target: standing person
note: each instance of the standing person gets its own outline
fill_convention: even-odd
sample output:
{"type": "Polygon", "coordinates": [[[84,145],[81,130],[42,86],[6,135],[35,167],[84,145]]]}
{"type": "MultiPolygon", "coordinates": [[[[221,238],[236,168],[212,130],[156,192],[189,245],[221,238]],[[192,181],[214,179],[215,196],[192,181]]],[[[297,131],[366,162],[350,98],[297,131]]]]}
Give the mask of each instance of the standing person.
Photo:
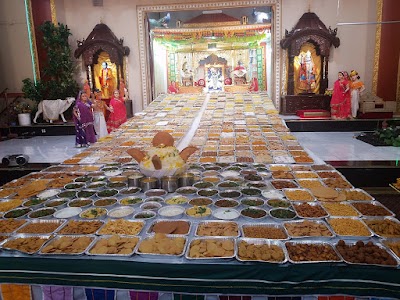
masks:
{"type": "Polygon", "coordinates": [[[88,95],[84,92],[80,92],[80,94],[73,110],[73,114],[76,132],[76,147],[88,147],[91,143],[95,143],[96,139],[94,127],[94,122],[92,110],[92,102],[88,100],[88,95]]]}
{"type": "Polygon", "coordinates": [[[357,117],[357,112],[359,108],[359,105],[360,95],[365,89],[364,83],[358,79],[360,79],[360,77],[357,71],[353,70],[350,73],[351,83],[350,81],[351,97],[351,107],[352,117],[355,118],[357,117]]]}
{"type": "Polygon", "coordinates": [[[113,96],[110,101],[110,110],[111,112],[108,118],[107,123],[107,129],[109,133],[115,130],[116,129],[122,124],[127,121],[126,113],[125,100],[120,94],[119,90],[115,90],[113,96]]]}
{"type": "Polygon", "coordinates": [[[104,114],[105,109],[111,111],[110,107],[107,106],[104,101],[101,100],[101,91],[97,89],[96,88],[94,92],[93,107],[94,127],[95,129],[97,139],[101,138],[107,135],[108,135],[107,127],[104,114]]]}
{"type": "Polygon", "coordinates": [[[330,105],[331,107],[331,115],[332,119],[345,119],[351,117],[351,105],[350,92],[349,81],[345,79],[344,72],[338,72],[338,79],[335,81],[330,105]]]}

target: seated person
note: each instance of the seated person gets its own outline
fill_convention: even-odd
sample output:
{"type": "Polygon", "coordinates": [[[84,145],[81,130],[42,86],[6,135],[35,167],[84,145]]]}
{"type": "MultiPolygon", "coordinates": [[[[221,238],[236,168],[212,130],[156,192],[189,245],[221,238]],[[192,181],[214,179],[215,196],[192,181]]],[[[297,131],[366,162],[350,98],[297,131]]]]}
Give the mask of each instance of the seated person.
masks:
{"type": "Polygon", "coordinates": [[[238,66],[236,66],[232,72],[233,77],[234,79],[234,83],[237,84],[245,84],[246,82],[246,75],[247,71],[242,62],[240,61],[238,61],[238,66]]]}
{"type": "Polygon", "coordinates": [[[170,85],[168,87],[168,93],[173,94],[175,94],[179,92],[178,86],[177,85],[175,81],[172,81],[170,85]]]}

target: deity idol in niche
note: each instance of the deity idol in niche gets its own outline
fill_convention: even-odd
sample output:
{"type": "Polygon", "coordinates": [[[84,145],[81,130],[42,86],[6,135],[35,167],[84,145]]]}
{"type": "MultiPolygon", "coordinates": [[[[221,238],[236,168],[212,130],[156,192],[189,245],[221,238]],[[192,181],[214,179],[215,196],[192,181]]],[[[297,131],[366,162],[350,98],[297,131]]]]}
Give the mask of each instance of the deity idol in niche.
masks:
{"type": "Polygon", "coordinates": [[[211,67],[208,71],[207,84],[208,90],[211,91],[215,91],[222,90],[222,85],[223,77],[221,73],[219,68],[217,68],[211,67]]]}
{"type": "Polygon", "coordinates": [[[299,89],[306,91],[309,91],[315,88],[315,67],[313,59],[310,51],[308,49],[307,52],[301,52],[299,56],[299,89]]]}
{"type": "Polygon", "coordinates": [[[101,65],[101,69],[98,75],[99,89],[101,90],[103,99],[110,99],[114,90],[114,79],[112,69],[109,67],[107,62],[103,61],[101,65]]]}
{"type": "Polygon", "coordinates": [[[188,85],[192,83],[193,79],[193,72],[190,68],[187,61],[186,61],[182,64],[181,75],[182,81],[182,85],[188,85]]]}

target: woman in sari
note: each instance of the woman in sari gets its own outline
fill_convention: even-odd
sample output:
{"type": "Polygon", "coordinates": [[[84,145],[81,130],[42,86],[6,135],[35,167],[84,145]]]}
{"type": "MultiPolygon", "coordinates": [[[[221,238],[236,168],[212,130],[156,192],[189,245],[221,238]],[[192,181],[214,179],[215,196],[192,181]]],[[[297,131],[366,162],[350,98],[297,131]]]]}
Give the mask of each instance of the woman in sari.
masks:
{"type": "Polygon", "coordinates": [[[110,106],[110,110],[111,112],[107,121],[107,129],[109,133],[117,129],[122,124],[127,121],[126,113],[125,100],[121,95],[120,97],[120,92],[117,90],[115,90],[112,98],[111,98],[109,106],[110,106]]]}
{"type": "Polygon", "coordinates": [[[332,119],[342,119],[351,118],[351,101],[350,92],[349,81],[345,79],[344,72],[338,72],[338,80],[335,81],[330,105],[331,107],[331,115],[332,119]]]}
{"type": "Polygon", "coordinates": [[[92,102],[88,100],[88,96],[85,92],[81,92],[79,96],[75,106],[73,110],[73,114],[76,132],[76,147],[88,147],[91,143],[95,143],[96,139],[94,127],[94,122],[92,110],[92,102]]]}

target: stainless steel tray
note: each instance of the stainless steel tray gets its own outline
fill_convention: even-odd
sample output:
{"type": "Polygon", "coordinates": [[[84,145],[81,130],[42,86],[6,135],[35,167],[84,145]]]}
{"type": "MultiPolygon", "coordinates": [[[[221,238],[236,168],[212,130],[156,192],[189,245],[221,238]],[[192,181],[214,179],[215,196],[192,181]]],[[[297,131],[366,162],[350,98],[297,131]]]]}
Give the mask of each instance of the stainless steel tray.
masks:
{"type": "Polygon", "coordinates": [[[365,223],[372,232],[377,236],[383,238],[400,238],[400,221],[397,219],[393,217],[372,217],[370,218],[363,218],[364,223],[365,223]],[[396,226],[398,234],[391,235],[389,234],[385,234],[379,233],[368,225],[369,222],[373,222],[373,221],[377,222],[388,221],[396,226]]]}
{"type": "Polygon", "coordinates": [[[147,231],[148,234],[154,234],[154,232],[152,230],[154,225],[161,222],[185,222],[189,224],[188,232],[185,234],[178,234],[181,235],[189,235],[190,231],[191,233],[192,226],[192,222],[188,220],[184,219],[156,219],[149,227],[147,231]]]}
{"type": "Polygon", "coordinates": [[[303,188],[286,188],[282,190],[285,195],[285,196],[289,201],[302,202],[309,202],[316,201],[316,199],[307,189],[303,188]],[[306,193],[309,197],[302,199],[294,199],[288,196],[290,192],[295,192],[298,191],[302,193],[306,193]]]}
{"type": "Polygon", "coordinates": [[[13,229],[14,230],[8,232],[2,231],[1,230],[0,234],[11,234],[15,232],[20,228],[25,225],[28,221],[25,219],[14,219],[10,218],[8,219],[0,219],[0,224],[4,222],[6,223],[15,222],[22,223],[18,225],[13,229]]]}
{"type": "Polygon", "coordinates": [[[399,263],[400,265],[400,250],[399,253],[397,253],[387,244],[390,243],[395,243],[400,245],[400,238],[388,238],[386,239],[380,239],[380,243],[384,245],[393,255],[397,260],[399,263]]]}
{"type": "Polygon", "coordinates": [[[365,199],[367,200],[359,199],[347,199],[347,201],[371,201],[375,200],[372,196],[362,189],[356,188],[350,188],[346,189],[338,189],[338,191],[344,191],[342,192],[350,191],[348,192],[354,191],[358,193],[360,193],[364,195],[364,196],[369,199],[365,199]]]}
{"type": "MultiPolygon", "coordinates": [[[[325,242],[310,240],[303,240],[299,241],[291,241],[285,242],[285,246],[287,250],[288,257],[288,261],[295,264],[306,263],[330,263],[335,262],[333,263],[338,263],[343,261],[342,258],[336,250],[334,246],[329,242],[325,242]],[[300,245],[302,244],[306,245],[321,246],[326,246],[332,250],[335,254],[337,256],[337,260],[304,260],[296,261],[298,260],[293,260],[290,255],[290,251],[287,249],[289,245],[300,245]]],[[[312,249],[308,249],[309,251],[312,249]]]]}
{"type": "Polygon", "coordinates": [[[2,249],[13,251],[17,251],[23,253],[29,254],[33,254],[37,253],[46,242],[52,238],[52,235],[42,235],[14,234],[16,235],[11,236],[1,244],[2,249]],[[24,251],[20,249],[12,248],[7,247],[7,242],[13,241],[19,239],[41,239],[44,241],[43,242],[36,250],[32,251],[24,251]]]}
{"type": "MultiPolygon", "coordinates": [[[[231,221],[216,221],[212,220],[210,221],[202,221],[197,224],[195,232],[195,236],[198,237],[239,237],[240,235],[240,230],[239,225],[237,222],[231,221]],[[221,224],[222,226],[226,226],[229,224],[233,224],[237,226],[237,234],[233,235],[206,235],[208,236],[200,235],[198,233],[199,227],[204,225],[206,226],[212,224],[221,224]]],[[[222,227],[220,231],[224,231],[222,227]]]]}
{"type": "Polygon", "coordinates": [[[62,219],[49,219],[45,220],[41,219],[33,219],[26,223],[17,230],[16,233],[35,234],[45,234],[43,235],[55,233],[61,228],[61,226],[65,224],[66,220],[62,219]],[[53,231],[49,232],[29,232],[23,231],[30,225],[32,224],[58,224],[58,225],[53,231]]]}
{"type": "Polygon", "coordinates": [[[83,220],[71,219],[63,225],[58,231],[58,234],[65,235],[76,235],[89,234],[93,234],[97,232],[104,224],[104,221],[100,220],[83,220]],[[63,232],[68,226],[69,228],[69,224],[74,223],[78,223],[82,225],[85,224],[89,224],[94,222],[99,222],[100,224],[99,228],[98,228],[91,233],[79,232],[75,232],[67,233],[63,232]]]}
{"type": "MultiPolygon", "coordinates": [[[[371,231],[360,218],[356,217],[328,217],[330,218],[326,218],[326,220],[328,224],[336,235],[341,238],[361,239],[367,239],[373,236],[373,234],[371,231]],[[356,234],[352,235],[348,234],[346,235],[336,231],[334,227],[331,223],[330,221],[333,220],[338,220],[336,219],[354,220],[350,222],[356,221],[362,224],[359,226],[364,226],[367,232],[369,232],[369,234],[367,235],[358,235],[356,234]]],[[[348,225],[347,228],[353,228],[352,226],[348,225]]]]}
{"type": "Polygon", "coordinates": [[[245,223],[240,226],[241,231],[241,235],[245,238],[250,239],[262,239],[281,240],[288,240],[289,238],[289,236],[285,228],[282,224],[278,223],[245,223]],[[248,227],[270,227],[278,229],[281,229],[282,231],[286,236],[286,238],[282,238],[276,239],[269,237],[262,237],[258,238],[254,237],[249,237],[245,235],[245,233],[244,229],[248,227]]]}
{"type": "MultiPolygon", "coordinates": [[[[230,259],[235,257],[236,255],[236,250],[235,241],[236,239],[232,237],[199,237],[197,238],[193,238],[189,244],[186,251],[185,258],[189,260],[206,260],[225,259],[230,259]],[[232,253],[233,254],[224,256],[198,257],[191,257],[190,254],[192,244],[197,241],[200,241],[200,243],[203,241],[212,241],[218,243],[222,243],[227,241],[232,243],[233,249],[232,248],[232,253]]],[[[209,249],[206,248],[205,250],[207,253],[209,249]]],[[[229,249],[225,249],[226,251],[230,251],[229,249]]],[[[222,244],[220,246],[222,249],[222,244]]],[[[218,255],[217,252],[216,255],[218,255]]]]}
{"type": "Polygon", "coordinates": [[[330,216],[328,212],[324,209],[322,205],[316,202],[293,202],[293,207],[298,217],[305,219],[322,219],[326,218],[330,216]],[[321,208],[325,213],[324,215],[320,216],[311,217],[302,215],[299,212],[297,206],[302,205],[304,205],[307,204],[311,206],[317,206],[321,208]]]}
{"type": "Polygon", "coordinates": [[[187,246],[188,240],[187,236],[181,235],[164,235],[167,237],[172,239],[177,238],[183,238],[184,240],[184,245],[182,250],[183,251],[178,254],[171,254],[151,253],[140,252],[140,247],[143,242],[148,240],[154,238],[156,234],[152,234],[146,236],[142,238],[135,252],[137,254],[143,257],[151,258],[166,257],[180,257],[184,255],[187,246]]]}
{"type": "Polygon", "coordinates": [[[80,255],[84,254],[87,249],[92,245],[95,239],[95,235],[58,235],[50,241],[43,245],[39,252],[39,254],[44,255],[71,255],[73,256],[80,255]],[[49,253],[43,252],[47,247],[52,246],[52,244],[56,242],[61,239],[64,239],[69,242],[74,240],[78,238],[89,238],[89,243],[83,245],[84,249],[81,250],[77,252],[53,252],[49,253]]]}
{"type": "Polygon", "coordinates": [[[104,225],[99,228],[96,232],[97,235],[113,235],[113,234],[130,236],[135,235],[135,236],[140,234],[145,226],[145,222],[143,220],[135,219],[126,219],[120,218],[122,219],[108,219],[104,221],[104,225]],[[112,223],[117,223],[115,224],[122,223],[128,224],[131,223],[136,223],[141,224],[141,229],[135,234],[129,234],[125,232],[120,231],[112,232],[104,232],[104,230],[112,223]]]}
{"type": "Polygon", "coordinates": [[[351,205],[363,216],[368,217],[394,217],[396,214],[380,203],[381,202],[375,201],[367,201],[369,202],[363,201],[350,201],[351,205]],[[372,205],[378,207],[380,207],[387,211],[388,214],[386,215],[369,215],[363,214],[361,210],[356,207],[357,204],[368,205],[372,205]]]}
{"type": "Polygon", "coordinates": [[[103,235],[105,236],[97,237],[91,245],[85,252],[86,255],[93,256],[106,256],[121,257],[125,257],[133,255],[139,244],[140,238],[135,236],[127,235],[103,235]],[[136,240],[136,244],[129,253],[123,254],[113,253],[107,254],[109,253],[91,253],[91,251],[95,248],[97,243],[103,240],[109,239],[113,237],[124,238],[135,240],[136,240]]]}
{"type": "MultiPolygon", "coordinates": [[[[400,264],[399,263],[398,259],[393,255],[391,250],[389,250],[382,244],[371,239],[362,241],[365,244],[369,242],[370,242],[377,246],[384,251],[393,258],[393,260],[397,263],[394,265],[374,264],[352,262],[346,259],[337,248],[338,244],[339,243],[334,244],[337,251],[342,258],[344,262],[348,264],[361,265],[367,265],[371,266],[372,265],[388,267],[396,267],[400,264]]],[[[350,246],[354,246],[358,241],[346,241],[345,244],[350,246]]]]}
{"type": "Polygon", "coordinates": [[[294,221],[289,221],[284,223],[284,226],[289,236],[290,237],[294,239],[307,238],[307,239],[316,238],[320,239],[321,238],[325,239],[328,238],[332,238],[336,236],[334,232],[326,222],[322,220],[296,220],[294,221]],[[331,235],[330,236],[316,235],[306,235],[302,236],[296,235],[291,234],[287,227],[287,224],[292,224],[300,226],[304,222],[308,223],[312,223],[317,225],[321,225],[325,227],[331,235]]]}
{"type": "MultiPolygon", "coordinates": [[[[237,245],[236,254],[236,259],[239,261],[246,262],[251,261],[272,263],[279,264],[283,264],[287,262],[287,252],[282,241],[274,240],[261,239],[245,238],[239,238],[240,239],[237,239],[236,247],[237,245]],[[242,242],[253,245],[260,246],[264,245],[271,246],[273,245],[278,247],[281,248],[283,253],[284,257],[282,261],[270,259],[262,260],[264,259],[244,259],[240,257],[240,246],[242,242]]],[[[261,252],[264,254],[265,252],[266,251],[261,252]]]]}

